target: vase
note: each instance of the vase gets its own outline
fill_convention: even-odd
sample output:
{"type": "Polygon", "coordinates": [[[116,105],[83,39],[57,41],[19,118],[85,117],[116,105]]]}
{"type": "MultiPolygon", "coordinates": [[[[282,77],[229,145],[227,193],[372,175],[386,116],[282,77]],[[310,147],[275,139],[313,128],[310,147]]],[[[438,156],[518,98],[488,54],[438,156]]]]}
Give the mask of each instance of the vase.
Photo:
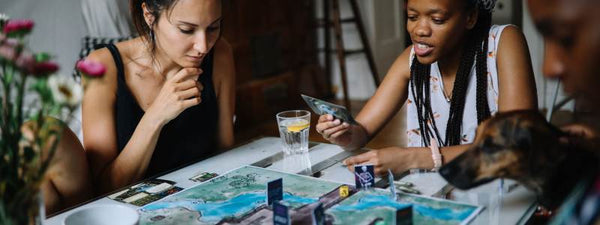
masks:
{"type": "Polygon", "coordinates": [[[18,192],[15,196],[21,196],[25,195],[24,198],[16,199],[16,198],[9,202],[5,202],[6,198],[3,197],[0,202],[0,224],[7,225],[41,225],[45,217],[45,208],[44,204],[43,195],[40,191],[35,192],[28,195],[21,190],[19,194],[18,192]]]}

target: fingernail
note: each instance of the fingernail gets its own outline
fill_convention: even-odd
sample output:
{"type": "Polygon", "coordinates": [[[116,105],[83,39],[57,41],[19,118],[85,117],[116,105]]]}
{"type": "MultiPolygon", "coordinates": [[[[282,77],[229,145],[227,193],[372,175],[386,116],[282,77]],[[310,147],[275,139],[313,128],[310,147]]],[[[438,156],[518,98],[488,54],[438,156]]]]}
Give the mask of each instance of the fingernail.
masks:
{"type": "Polygon", "coordinates": [[[340,120],[336,119],[334,122],[334,124],[338,125],[339,123],[340,125],[340,120]]]}

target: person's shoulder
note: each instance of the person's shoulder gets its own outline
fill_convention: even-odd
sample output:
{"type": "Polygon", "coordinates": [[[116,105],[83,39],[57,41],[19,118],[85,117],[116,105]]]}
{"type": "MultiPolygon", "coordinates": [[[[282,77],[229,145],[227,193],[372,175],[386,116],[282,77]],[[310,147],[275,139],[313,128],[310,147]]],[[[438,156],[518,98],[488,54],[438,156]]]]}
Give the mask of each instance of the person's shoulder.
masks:
{"type": "Polygon", "coordinates": [[[221,60],[225,60],[229,61],[233,56],[233,52],[231,44],[224,38],[220,38],[217,42],[214,47],[214,55],[215,59],[221,60]]]}
{"type": "Polygon", "coordinates": [[[407,79],[409,79],[410,75],[410,68],[412,65],[413,57],[414,59],[413,45],[409,45],[408,47],[404,49],[402,53],[398,56],[393,65],[391,69],[392,70],[396,71],[396,73],[398,73],[403,77],[407,79]]]}
{"type": "Polygon", "coordinates": [[[220,38],[217,42],[214,47],[213,53],[214,61],[213,60],[214,69],[222,73],[219,73],[220,78],[230,77],[234,75],[233,71],[235,71],[234,66],[233,52],[232,47],[226,39],[220,38]]]}
{"type": "Polygon", "coordinates": [[[493,37],[498,37],[499,35],[500,41],[501,42],[518,42],[526,40],[522,31],[518,26],[511,24],[507,24],[505,25],[495,25],[491,28],[490,32],[493,37]]]}
{"type": "Polygon", "coordinates": [[[222,86],[224,81],[226,87],[232,85],[235,81],[235,64],[233,60],[233,49],[227,40],[222,38],[217,41],[214,47],[213,63],[213,78],[217,86],[222,86]]]}
{"type": "Polygon", "coordinates": [[[117,71],[116,65],[113,57],[110,50],[106,47],[92,51],[86,58],[86,60],[90,60],[102,64],[106,69],[104,76],[101,77],[101,79],[82,79],[82,82],[87,85],[90,84],[102,84],[102,86],[113,83],[112,81],[116,81],[117,71]]]}

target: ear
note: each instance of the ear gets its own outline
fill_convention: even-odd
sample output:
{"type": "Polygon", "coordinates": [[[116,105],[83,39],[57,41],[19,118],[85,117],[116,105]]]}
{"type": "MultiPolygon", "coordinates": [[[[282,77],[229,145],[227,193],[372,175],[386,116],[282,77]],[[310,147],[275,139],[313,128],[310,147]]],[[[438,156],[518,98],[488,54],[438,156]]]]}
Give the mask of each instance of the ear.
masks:
{"type": "Polygon", "coordinates": [[[151,11],[148,8],[145,2],[143,4],[142,2],[143,15],[146,23],[152,30],[152,25],[154,22],[155,18],[151,11]]]}
{"type": "Polygon", "coordinates": [[[532,129],[529,124],[524,121],[520,118],[510,118],[502,121],[501,128],[501,133],[504,138],[508,141],[517,146],[513,146],[524,150],[528,150],[530,148],[532,140],[532,135],[530,129],[532,129]]]}
{"type": "Polygon", "coordinates": [[[534,129],[531,124],[524,122],[520,123],[516,123],[513,132],[513,136],[512,137],[518,147],[525,148],[525,150],[530,150],[532,149],[533,139],[536,138],[532,136],[534,135],[533,129],[534,129]]]}
{"type": "Polygon", "coordinates": [[[468,30],[473,29],[473,28],[477,22],[478,18],[478,9],[473,9],[468,12],[466,27],[468,30]]]}

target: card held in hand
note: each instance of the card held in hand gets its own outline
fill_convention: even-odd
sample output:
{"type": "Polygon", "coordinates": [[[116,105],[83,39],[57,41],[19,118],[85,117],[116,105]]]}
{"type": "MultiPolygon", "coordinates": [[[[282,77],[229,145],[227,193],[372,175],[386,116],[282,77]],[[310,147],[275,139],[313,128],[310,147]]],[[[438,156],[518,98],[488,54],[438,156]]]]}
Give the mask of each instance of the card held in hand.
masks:
{"type": "Polygon", "coordinates": [[[344,106],[338,105],[331,103],[315,98],[302,94],[301,95],[304,100],[313,111],[318,114],[321,115],[329,114],[342,121],[345,122],[356,125],[357,123],[348,110],[344,106]]]}

